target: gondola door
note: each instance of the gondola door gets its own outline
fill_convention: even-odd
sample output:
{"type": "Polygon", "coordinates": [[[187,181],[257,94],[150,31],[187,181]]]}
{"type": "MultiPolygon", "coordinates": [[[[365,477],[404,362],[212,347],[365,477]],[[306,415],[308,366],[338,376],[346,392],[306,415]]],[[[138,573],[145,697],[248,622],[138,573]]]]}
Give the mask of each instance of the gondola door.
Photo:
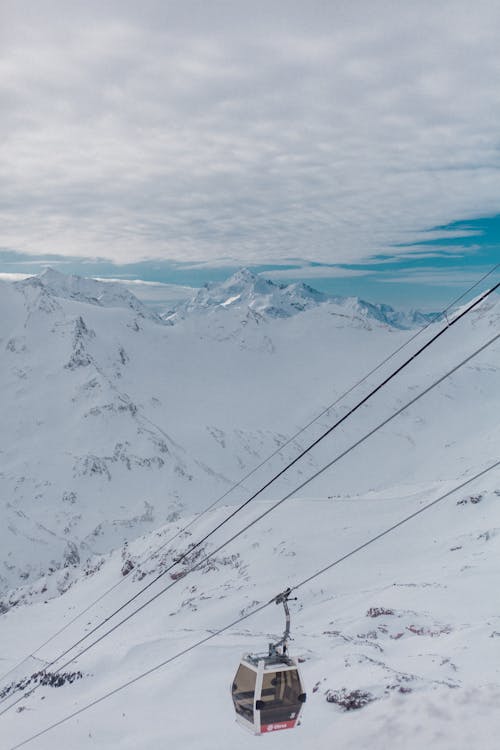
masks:
{"type": "Polygon", "coordinates": [[[259,722],[259,733],[266,733],[286,729],[294,728],[298,720],[305,697],[297,668],[283,667],[284,668],[275,667],[271,669],[264,669],[260,682],[258,673],[256,685],[256,693],[259,697],[255,705],[256,723],[259,722]]]}

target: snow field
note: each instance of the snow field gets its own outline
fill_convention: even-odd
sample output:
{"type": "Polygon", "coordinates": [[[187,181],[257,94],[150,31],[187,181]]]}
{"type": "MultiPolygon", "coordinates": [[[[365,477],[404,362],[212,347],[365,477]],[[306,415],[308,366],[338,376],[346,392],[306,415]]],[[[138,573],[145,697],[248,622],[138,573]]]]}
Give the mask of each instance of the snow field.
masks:
{"type": "MultiPolygon", "coordinates": [[[[215,507],[153,558],[144,562],[161,544],[304,424],[410,336],[409,332],[391,327],[378,310],[367,310],[354,301],[320,302],[304,289],[269,294],[248,278],[236,279],[242,290],[210,289],[167,324],[118,289],[89,280],[67,282],[52,272],[42,284],[2,285],[0,304],[6,325],[0,369],[3,414],[1,491],[2,507],[0,591],[5,613],[0,615],[0,673],[9,669],[118,581],[124,582],[38,654],[49,662],[233,511],[235,505],[215,507]]],[[[33,742],[39,750],[54,747],[157,750],[159,745],[220,750],[267,742],[278,748],[420,748],[424,741],[437,750],[497,747],[500,622],[496,592],[500,531],[500,478],[497,470],[300,589],[292,604],[292,653],[300,657],[309,695],[300,729],[257,740],[234,723],[229,687],[242,652],[264,650],[284,627],[282,608],[273,606],[33,742]],[[374,700],[359,711],[347,712],[326,700],[327,693],[344,689],[368,692],[374,700]]],[[[334,560],[499,458],[499,348],[497,343],[222,551],[202,570],[196,570],[67,669],[81,669],[84,678],[56,689],[43,686],[2,717],[2,747],[7,748],[180,651],[334,560]]],[[[499,328],[499,302],[493,298],[453,330],[350,419],[315,451],[203,546],[207,554],[496,333],[499,328]]],[[[402,352],[224,501],[240,503],[409,355],[402,352]]],[[[11,677],[18,679],[40,669],[40,660],[32,659],[11,677]]],[[[139,605],[173,579],[168,575],[133,603],[139,605]]],[[[418,344],[435,331],[431,325],[418,344]]]]}

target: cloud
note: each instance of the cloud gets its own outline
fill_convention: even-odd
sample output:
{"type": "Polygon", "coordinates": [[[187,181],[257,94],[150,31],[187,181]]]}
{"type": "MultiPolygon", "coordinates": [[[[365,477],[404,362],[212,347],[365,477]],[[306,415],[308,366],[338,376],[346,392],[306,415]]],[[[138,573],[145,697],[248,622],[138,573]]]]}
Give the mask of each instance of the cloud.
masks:
{"type": "Polygon", "coordinates": [[[144,303],[163,311],[173,305],[185,300],[189,300],[197,294],[198,289],[193,287],[155,282],[149,282],[138,279],[106,278],[100,277],[94,277],[99,281],[117,283],[127,288],[139,299],[144,303]]]}
{"type": "Polygon", "coordinates": [[[329,266],[302,266],[298,268],[288,269],[287,268],[272,270],[266,270],[262,275],[270,279],[274,278],[281,279],[286,278],[287,280],[320,279],[329,278],[327,279],[353,278],[373,274],[373,270],[367,270],[340,268],[329,266]]]}
{"type": "Polygon", "coordinates": [[[2,272],[0,275],[0,280],[7,281],[20,281],[25,279],[31,276],[33,274],[16,273],[2,272]]]}
{"type": "MultiPolygon", "coordinates": [[[[1,243],[18,251],[107,258],[121,263],[150,258],[203,262],[224,258],[228,264],[277,263],[290,256],[327,263],[359,262],[394,245],[425,239],[424,230],[463,218],[497,213],[500,183],[498,86],[500,5],[486,0],[404,3],[388,0],[256,2],[175,0],[168,2],[116,0],[70,4],[60,0],[4,2],[0,35],[3,58],[0,66],[2,162],[1,243]]],[[[391,253],[405,255],[408,247],[391,247],[391,253]]]]}
{"type": "Polygon", "coordinates": [[[390,275],[386,275],[381,279],[384,283],[397,284],[410,284],[414,286],[428,286],[449,287],[464,290],[467,286],[480,280],[483,275],[483,270],[478,268],[470,267],[466,269],[457,268],[451,269],[437,269],[434,267],[430,267],[408,272],[394,272],[390,275]]]}

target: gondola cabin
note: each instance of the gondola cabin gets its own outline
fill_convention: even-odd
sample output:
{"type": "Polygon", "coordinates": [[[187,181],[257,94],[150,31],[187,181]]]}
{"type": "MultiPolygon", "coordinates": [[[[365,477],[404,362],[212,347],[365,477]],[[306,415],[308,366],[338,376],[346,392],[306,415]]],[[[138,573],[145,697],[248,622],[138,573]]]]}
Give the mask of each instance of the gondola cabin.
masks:
{"type": "Polygon", "coordinates": [[[303,704],[306,698],[300,673],[295,660],[284,654],[275,652],[265,656],[245,655],[241,661],[232,685],[232,697],[238,723],[257,735],[279,730],[294,728],[298,721],[303,704]]]}

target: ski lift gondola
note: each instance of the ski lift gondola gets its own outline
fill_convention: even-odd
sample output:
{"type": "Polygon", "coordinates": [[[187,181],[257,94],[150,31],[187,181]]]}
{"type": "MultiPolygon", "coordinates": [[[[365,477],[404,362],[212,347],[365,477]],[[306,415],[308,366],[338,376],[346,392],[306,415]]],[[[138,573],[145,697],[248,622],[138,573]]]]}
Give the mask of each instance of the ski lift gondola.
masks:
{"type": "Polygon", "coordinates": [[[290,618],[288,603],[291,590],[288,589],[276,597],[275,602],[284,606],[286,621],[286,626],[282,639],[275,644],[271,643],[267,654],[261,655],[247,654],[242,657],[232,685],[231,693],[238,723],[257,735],[284,729],[294,728],[297,724],[303,704],[307,700],[297,662],[287,654],[287,642],[290,636],[290,618]]]}

